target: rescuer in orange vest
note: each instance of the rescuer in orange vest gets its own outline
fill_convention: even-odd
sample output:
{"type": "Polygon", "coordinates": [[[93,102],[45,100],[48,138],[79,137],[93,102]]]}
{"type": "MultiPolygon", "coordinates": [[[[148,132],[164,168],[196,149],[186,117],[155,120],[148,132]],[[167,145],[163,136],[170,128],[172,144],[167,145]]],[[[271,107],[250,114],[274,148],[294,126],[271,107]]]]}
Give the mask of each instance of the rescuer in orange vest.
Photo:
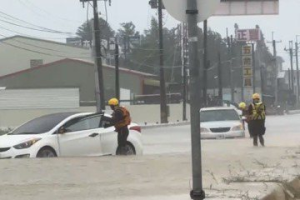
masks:
{"type": "Polygon", "coordinates": [[[129,133],[128,125],[130,125],[131,121],[131,119],[129,111],[124,107],[119,106],[119,100],[115,98],[111,98],[108,103],[111,108],[113,111],[112,118],[112,122],[118,135],[118,154],[125,154],[126,148],[127,140],[129,133]]]}

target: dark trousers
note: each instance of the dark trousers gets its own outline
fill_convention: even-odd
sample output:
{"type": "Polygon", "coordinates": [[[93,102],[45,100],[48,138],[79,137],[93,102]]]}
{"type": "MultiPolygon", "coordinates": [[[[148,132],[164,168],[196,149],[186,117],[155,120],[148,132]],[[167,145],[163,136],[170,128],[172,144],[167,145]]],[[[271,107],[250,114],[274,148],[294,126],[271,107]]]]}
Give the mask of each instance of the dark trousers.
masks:
{"type": "Polygon", "coordinates": [[[260,134],[260,135],[255,134],[253,137],[253,144],[254,146],[258,146],[258,138],[259,140],[261,145],[264,146],[264,140],[263,135],[260,134]]]}
{"type": "Polygon", "coordinates": [[[123,150],[122,149],[126,146],[127,140],[129,134],[129,130],[127,126],[125,127],[123,127],[118,130],[117,129],[118,135],[118,150],[119,152],[123,150]]]}
{"type": "Polygon", "coordinates": [[[265,144],[263,135],[264,135],[266,130],[265,125],[265,120],[255,120],[251,122],[251,128],[250,128],[252,133],[253,139],[253,145],[256,146],[258,145],[258,138],[259,140],[261,145],[264,146],[264,144],[265,144]]]}

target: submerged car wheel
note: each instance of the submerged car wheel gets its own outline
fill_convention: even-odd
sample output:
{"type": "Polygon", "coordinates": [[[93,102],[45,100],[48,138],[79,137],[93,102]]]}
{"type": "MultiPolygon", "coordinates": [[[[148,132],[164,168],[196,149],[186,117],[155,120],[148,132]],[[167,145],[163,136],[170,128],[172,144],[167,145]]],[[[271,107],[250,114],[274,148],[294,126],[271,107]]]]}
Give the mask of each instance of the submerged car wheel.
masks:
{"type": "Polygon", "coordinates": [[[118,147],[117,151],[117,155],[136,155],[136,152],[134,146],[130,143],[129,142],[125,145],[127,146],[122,147],[118,147]]]}
{"type": "Polygon", "coordinates": [[[55,152],[52,148],[46,147],[43,148],[38,152],[37,157],[40,158],[50,158],[57,157],[56,153],[55,152]]]}

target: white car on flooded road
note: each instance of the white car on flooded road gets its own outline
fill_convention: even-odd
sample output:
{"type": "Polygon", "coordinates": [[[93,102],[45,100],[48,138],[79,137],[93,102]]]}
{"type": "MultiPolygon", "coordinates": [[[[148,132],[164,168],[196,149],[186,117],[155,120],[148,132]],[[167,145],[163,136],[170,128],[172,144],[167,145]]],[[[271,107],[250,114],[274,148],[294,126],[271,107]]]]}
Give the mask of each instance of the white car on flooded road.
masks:
{"type": "Polygon", "coordinates": [[[204,108],[200,110],[200,116],[201,138],[204,139],[215,139],[236,138],[244,138],[245,136],[245,132],[242,119],[239,115],[238,111],[234,108],[226,107],[214,107],[210,108],[204,108]]]}
{"type": "MultiPolygon", "coordinates": [[[[51,157],[62,156],[93,156],[116,155],[119,151],[117,141],[117,134],[114,127],[110,125],[109,119],[110,115],[96,113],[58,113],[44,116],[34,119],[22,125],[11,132],[0,137],[0,159],[19,158],[51,157]]],[[[141,140],[141,128],[135,124],[131,124],[128,129],[130,129],[125,153],[128,155],[141,155],[143,151],[143,146],[141,140]]]]}

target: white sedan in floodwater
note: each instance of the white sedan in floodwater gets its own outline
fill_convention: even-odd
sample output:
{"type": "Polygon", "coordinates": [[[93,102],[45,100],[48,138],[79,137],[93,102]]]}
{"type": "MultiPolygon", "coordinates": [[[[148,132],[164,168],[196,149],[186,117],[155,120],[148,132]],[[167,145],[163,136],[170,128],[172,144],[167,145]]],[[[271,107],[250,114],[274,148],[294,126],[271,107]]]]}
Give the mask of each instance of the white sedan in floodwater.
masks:
{"type": "MultiPolygon", "coordinates": [[[[19,158],[51,157],[64,156],[93,156],[116,155],[120,154],[117,142],[117,134],[113,126],[111,126],[109,121],[110,115],[95,113],[57,113],[40,117],[32,120],[22,125],[11,132],[0,137],[0,159],[19,158]]],[[[141,155],[143,151],[143,146],[141,140],[141,128],[135,124],[131,124],[129,127],[130,130],[127,143],[125,155],[141,155]]]]}
{"type": "Polygon", "coordinates": [[[214,139],[237,138],[244,138],[245,136],[245,132],[243,122],[238,112],[235,108],[227,107],[214,107],[210,108],[204,108],[200,110],[200,116],[201,124],[200,122],[201,132],[201,138],[204,139],[214,139]]]}

